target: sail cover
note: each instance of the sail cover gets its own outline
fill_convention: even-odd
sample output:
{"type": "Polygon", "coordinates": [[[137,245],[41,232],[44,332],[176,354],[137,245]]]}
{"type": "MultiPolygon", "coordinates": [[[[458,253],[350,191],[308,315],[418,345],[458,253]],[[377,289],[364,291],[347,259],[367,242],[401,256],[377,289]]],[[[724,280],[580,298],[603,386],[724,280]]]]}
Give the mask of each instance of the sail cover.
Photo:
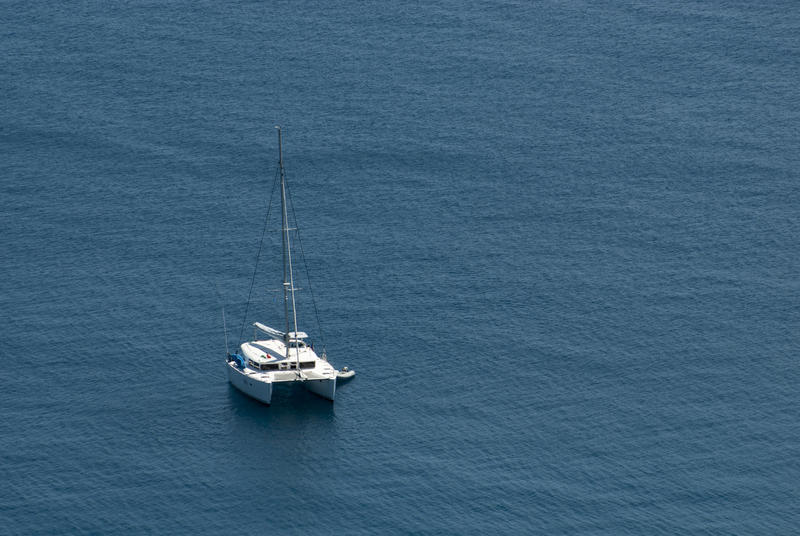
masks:
{"type": "MultiPolygon", "coordinates": [[[[282,339],[284,338],[285,333],[265,325],[259,322],[255,322],[253,325],[258,329],[267,334],[275,338],[282,339]]],[[[308,334],[305,332],[289,332],[289,338],[293,340],[300,339],[308,338],[308,334]]]]}
{"type": "Polygon", "coordinates": [[[285,336],[284,332],[279,331],[275,329],[265,325],[259,322],[255,322],[253,325],[258,329],[267,334],[275,338],[281,339],[285,336]]]}

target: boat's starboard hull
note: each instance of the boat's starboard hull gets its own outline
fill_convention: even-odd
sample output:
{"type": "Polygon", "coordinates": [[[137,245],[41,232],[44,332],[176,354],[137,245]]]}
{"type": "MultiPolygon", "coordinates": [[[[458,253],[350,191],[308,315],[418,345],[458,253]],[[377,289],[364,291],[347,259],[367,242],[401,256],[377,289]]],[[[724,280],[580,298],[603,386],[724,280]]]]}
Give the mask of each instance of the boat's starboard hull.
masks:
{"type": "Polygon", "coordinates": [[[229,382],[237,389],[243,393],[266,404],[271,404],[272,388],[272,383],[253,378],[251,375],[246,374],[243,370],[236,366],[235,362],[228,362],[226,365],[229,382]]]}

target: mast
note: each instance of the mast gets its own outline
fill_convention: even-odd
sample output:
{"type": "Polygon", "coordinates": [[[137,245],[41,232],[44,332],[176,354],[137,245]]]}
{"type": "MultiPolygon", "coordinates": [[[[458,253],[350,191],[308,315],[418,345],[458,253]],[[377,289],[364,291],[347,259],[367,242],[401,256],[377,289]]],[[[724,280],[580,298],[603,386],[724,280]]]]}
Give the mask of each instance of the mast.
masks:
{"type": "MultiPolygon", "coordinates": [[[[286,328],[284,340],[286,349],[286,358],[288,363],[290,347],[290,332],[289,299],[291,296],[291,308],[294,331],[295,335],[297,332],[297,321],[295,304],[295,289],[293,283],[293,274],[290,243],[285,182],[285,175],[282,157],[282,132],[280,126],[276,126],[278,131],[279,151],[279,160],[281,193],[282,225],[283,280],[285,320],[286,328]]],[[[299,362],[299,348],[296,348],[296,369],[300,371],[299,362]]]]}

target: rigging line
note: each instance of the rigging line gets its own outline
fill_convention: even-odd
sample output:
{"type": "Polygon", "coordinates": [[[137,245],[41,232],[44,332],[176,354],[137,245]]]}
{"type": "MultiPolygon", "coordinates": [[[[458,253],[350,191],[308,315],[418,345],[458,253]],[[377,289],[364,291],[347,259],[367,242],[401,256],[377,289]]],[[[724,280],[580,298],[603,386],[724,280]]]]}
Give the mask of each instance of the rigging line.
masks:
{"type": "Polygon", "coordinates": [[[226,355],[230,355],[228,344],[227,330],[225,312],[225,305],[219,290],[218,284],[215,281],[215,286],[216,292],[218,299],[222,306],[222,316],[224,333],[225,337],[225,341],[226,355]]]}
{"type": "Polygon", "coordinates": [[[260,242],[250,286],[248,296],[246,307],[241,326],[237,345],[237,349],[241,343],[244,328],[247,318],[247,314],[249,310],[249,306],[251,301],[252,292],[256,275],[261,252],[263,247],[264,238],[266,233],[267,227],[272,206],[272,201],[278,176],[279,170],[276,168],[275,176],[270,195],[270,200],[268,205],[260,242]]]}
{"type": "Polygon", "coordinates": [[[299,226],[294,207],[294,203],[289,186],[288,180],[285,180],[285,184],[293,217],[295,221],[297,241],[300,247],[301,255],[306,273],[309,289],[320,334],[320,339],[323,349],[323,354],[325,354],[325,345],[324,336],[321,324],[317,306],[310,278],[310,274],[301,240],[299,226]]]}

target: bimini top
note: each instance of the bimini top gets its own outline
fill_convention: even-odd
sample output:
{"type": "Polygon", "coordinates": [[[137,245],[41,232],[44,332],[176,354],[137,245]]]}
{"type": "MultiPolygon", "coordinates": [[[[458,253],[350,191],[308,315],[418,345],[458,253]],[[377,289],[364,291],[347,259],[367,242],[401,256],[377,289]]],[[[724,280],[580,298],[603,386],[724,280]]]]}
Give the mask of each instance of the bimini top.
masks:
{"type": "MultiPolygon", "coordinates": [[[[278,339],[282,339],[285,337],[285,333],[265,325],[259,322],[255,322],[253,325],[258,329],[267,334],[273,337],[278,339]]],[[[307,333],[303,332],[290,332],[289,335],[290,340],[304,339],[308,337],[307,333]]]]}

